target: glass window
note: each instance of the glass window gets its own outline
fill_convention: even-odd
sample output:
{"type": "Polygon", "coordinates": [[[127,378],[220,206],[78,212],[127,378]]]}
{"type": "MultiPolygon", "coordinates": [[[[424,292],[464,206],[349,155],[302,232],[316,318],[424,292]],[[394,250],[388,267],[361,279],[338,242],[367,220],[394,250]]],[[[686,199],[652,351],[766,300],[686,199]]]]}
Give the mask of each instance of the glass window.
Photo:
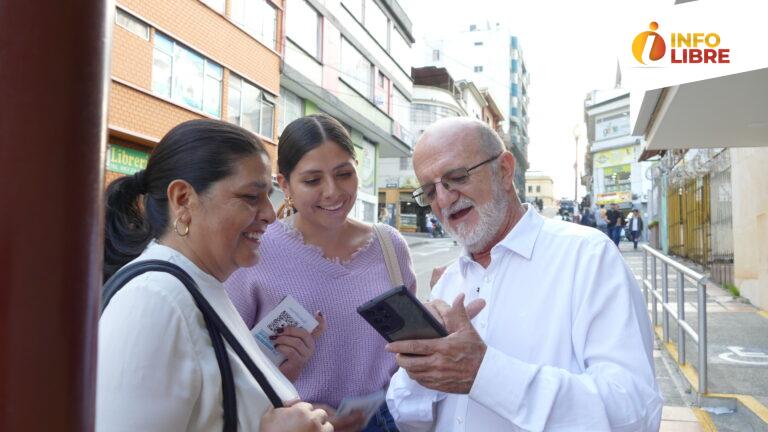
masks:
{"type": "Polygon", "coordinates": [[[205,112],[215,117],[221,117],[221,86],[223,71],[221,66],[182,46],[161,33],[156,32],[154,38],[152,78],[152,89],[153,93],[170,99],[178,103],[193,109],[205,112]]]}
{"type": "Polygon", "coordinates": [[[385,50],[389,49],[388,43],[389,27],[389,21],[387,17],[379,7],[374,0],[366,0],[364,13],[365,19],[365,26],[374,38],[385,50]]]}
{"type": "Polygon", "coordinates": [[[483,72],[483,66],[475,66],[474,68],[474,72],[483,72]]]}
{"type": "Polygon", "coordinates": [[[280,92],[279,130],[281,134],[285,127],[293,121],[303,116],[303,100],[297,95],[281,87],[280,92]]]}
{"type": "Polygon", "coordinates": [[[320,47],[319,42],[322,38],[320,37],[321,27],[321,17],[316,10],[309,5],[305,0],[291,0],[286,3],[286,34],[290,39],[304,50],[317,59],[320,59],[320,47]]]}
{"type": "Polygon", "coordinates": [[[277,9],[265,0],[231,0],[231,17],[233,21],[242,27],[248,33],[272,49],[276,49],[277,9]]]}
{"type": "Polygon", "coordinates": [[[537,185],[536,188],[536,192],[539,193],[541,192],[541,187],[537,185]]]}
{"type": "Polygon", "coordinates": [[[149,26],[133,16],[120,9],[116,9],[115,21],[117,25],[146,40],[149,40],[149,26]]]}
{"type": "Polygon", "coordinates": [[[154,93],[167,98],[171,98],[172,64],[173,42],[156,31],[154,39],[153,57],[152,80],[152,90],[154,93]]]}
{"type": "Polygon", "coordinates": [[[477,41],[479,42],[474,42],[474,46],[483,46],[483,42],[481,41],[477,41]]]}
{"type": "Polygon", "coordinates": [[[400,91],[395,88],[393,92],[392,106],[392,116],[394,120],[407,130],[410,130],[410,102],[400,91]]]}
{"type": "Polygon", "coordinates": [[[630,135],[629,113],[626,112],[621,113],[597,119],[595,126],[595,130],[596,140],[602,140],[626,135],[630,135]]]}
{"type": "Polygon", "coordinates": [[[371,63],[356,49],[349,43],[346,39],[342,38],[341,55],[341,75],[349,85],[359,92],[367,99],[371,100],[373,87],[372,82],[373,67],[371,63]]]}
{"type": "Polygon", "coordinates": [[[360,22],[363,23],[363,0],[343,0],[342,3],[347,10],[360,22]]]}
{"type": "Polygon", "coordinates": [[[532,186],[529,185],[528,188],[528,193],[532,193],[532,186]]]}
{"type": "Polygon", "coordinates": [[[272,139],[274,135],[273,127],[274,123],[274,97],[232,73],[229,82],[229,90],[228,111],[227,120],[263,136],[272,139]]]}
{"type": "Polygon", "coordinates": [[[432,60],[435,61],[439,61],[440,59],[440,50],[436,49],[435,48],[432,52],[432,60]]]}
{"type": "Polygon", "coordinates": [[[410,158],[408,157],[400,157],[400,164],[399,162],[400,167],[399,167],[401,171],[405,171],[409,169],[410,162],[410,158]]]}
{"type": "Polygon", "coordinates": [[[222,14],[226,13],[225,12],[225,0],[201,0],[201,1],[209,6],[216,11],[222,14]]]}
{"type": "Polygon", "coordinates": [[[411,55],[411,49],[409,44],[399,31],[394,30],[391,34],[390,43],[390,52],[391,56],[399,65],[404,71],[410,71],[412,62],[411,55]]]}

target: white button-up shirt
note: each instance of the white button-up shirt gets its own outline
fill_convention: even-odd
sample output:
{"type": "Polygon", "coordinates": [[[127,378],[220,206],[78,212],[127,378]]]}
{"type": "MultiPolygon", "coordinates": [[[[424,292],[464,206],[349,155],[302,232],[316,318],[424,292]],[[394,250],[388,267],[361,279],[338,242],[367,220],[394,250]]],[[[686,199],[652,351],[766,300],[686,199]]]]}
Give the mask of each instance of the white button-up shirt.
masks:
{"type": "MultiPolygon", "coordinates": [[[[209,335],[200,311],[182,282],[169,274],[160,272],[147,272],[128,282],[112,299],[99,321],[99,334],[96,415],[96,431],[112,432],[219,431],[223,429],[223,415],[221,375],[209,335]]],[[[136,261],[155,259],[168,261],[181,267],[194,279],[200,291],[273,386],[279,397],[285,401],[298,399],[296,389],[263,353],[228,297],[221,283],[174,249],[152,242],[136,261]]],[[[259,431],[261,417],[272,405],[259,385],[225,341],[235,385],[239,431],[259,431]]]]}
{"type": "Polygon", "coordinates": [[[503,240],[492,248],[490,265],[485,269],[465,252],[446,271],[432,291],[431,297],[451,303],[458,294],[465,293],[467,302],[482,297],[488,304],[471,322],[488,347],[469,394],[447,394],[428,389],[411,380],[402,368],[393,376],[387,395],[387,404],[401,431],[480,432],[511,431],[657,431],[660,424],[662,401],[655,379],[652,355],[652,333],[645,303],[633,276],[613,243],[599,231],[576,224],[543,218],[530,205],[524,216],[503,240]]]}

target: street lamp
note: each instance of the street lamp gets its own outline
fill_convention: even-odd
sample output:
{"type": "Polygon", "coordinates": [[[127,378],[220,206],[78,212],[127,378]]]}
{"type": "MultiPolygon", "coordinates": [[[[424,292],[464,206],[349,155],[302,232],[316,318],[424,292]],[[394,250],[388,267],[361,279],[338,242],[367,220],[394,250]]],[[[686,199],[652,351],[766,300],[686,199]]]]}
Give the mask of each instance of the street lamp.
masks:
{"type": "Polygon", "coordinates": [[[575,149],[574,172],[574,208],[578,202],[578,191],[577,193],[578,185],[578,142],[580,134],[579,130],[579,126],[578,124],[573,127],[573,134],[575,141],[575,149]]]}

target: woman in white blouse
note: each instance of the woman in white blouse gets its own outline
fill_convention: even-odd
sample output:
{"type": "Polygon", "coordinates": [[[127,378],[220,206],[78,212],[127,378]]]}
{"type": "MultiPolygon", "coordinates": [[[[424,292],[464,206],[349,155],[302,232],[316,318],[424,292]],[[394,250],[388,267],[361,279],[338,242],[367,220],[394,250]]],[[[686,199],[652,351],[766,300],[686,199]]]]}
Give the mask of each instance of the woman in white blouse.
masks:
{"type": "MultiPolygon", "coordinates": [[[[309,404],[297,401],[297,390],[261,352],[221,285],[235,269],[256,264],[260,236],[276,217],[268,197],[272,189],[269,157],[258,137],[239,127],[215,120],[192,120],[175,127],[162,139],[149,158],[147,169],[112,182],[107,191],[105,247],[105,281],[127,263],[156,259],[176,264],[190,276],[204,297],[263,375],[286,408],[275,408],[258,382],[228,344],[226,349],[235,389],[237,431],[332,432],[325,411],[315,409],[309,404]]],[[[97,431],[218,431],[224,427],[222,375],[203,316],[182,281],[167,273],[152,271],[134,277],[114,295],[100,318],[97,385],[96,427],[97,431]]]]}

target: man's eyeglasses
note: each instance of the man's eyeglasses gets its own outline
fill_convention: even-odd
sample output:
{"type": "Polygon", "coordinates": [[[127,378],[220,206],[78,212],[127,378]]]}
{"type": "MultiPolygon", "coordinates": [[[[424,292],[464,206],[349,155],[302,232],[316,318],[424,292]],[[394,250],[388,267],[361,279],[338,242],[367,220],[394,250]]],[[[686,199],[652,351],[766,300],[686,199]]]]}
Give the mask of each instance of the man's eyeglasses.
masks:
{"type": "Polygon", "coordinates": [[[436,189],[437,183],[441,183],[445,189],[449,191],[453,190],[458,186],[465,184],[469,179],[470,174],[476,169],[483,165],[495,160],[504,153],[500,153],[495,156],[479,163],[469,168],[458,168],[450,171],[443,175],[438,182],[426,184],[418,188],[413,192],[413,196],[419,206],[424,207],[428,206],[432,203],[436,196],[436,189]]]}

